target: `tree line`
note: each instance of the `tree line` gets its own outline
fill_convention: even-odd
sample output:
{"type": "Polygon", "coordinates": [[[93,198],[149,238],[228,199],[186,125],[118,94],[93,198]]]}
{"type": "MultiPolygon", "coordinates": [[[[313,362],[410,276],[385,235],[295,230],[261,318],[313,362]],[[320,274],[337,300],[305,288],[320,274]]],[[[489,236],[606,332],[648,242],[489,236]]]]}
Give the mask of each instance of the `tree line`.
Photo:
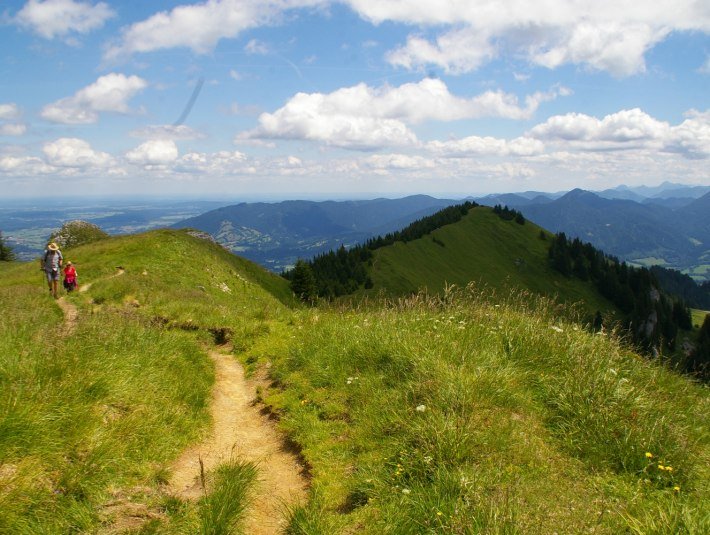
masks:
{"type": "Polygon", "coordinates": [[[478,204],[470,200],[461,204],[449,206],[431,215],[415,221],[403,229],[380,236],[369,239],[364,243],[348,249],[342,246],[336,250],[321,254],[308,261],[299,260],[293,269],[285,271],[282,275],[291,282],[292,291],[304,301],[311,302],[320,297],[328,299],[352,293],[361,288],[370,289],[373,283],[369,275],[369,269],[374,251],[397,242],[408,242],[418,239],[443,226],[457,222],[478,204]]]}
{"type": "MultiPolygon", "coordinates": [[[[553,268],[565,276],[592,282],[599,292],[619,309],[623,315],[622,326],[636,345],[647,352],[652,352],[660,348],[673,352],[677,349],[679,329],[690,331],[692,327],[692,320],[689,308],[682,298],[671,296],[662,290],[658,280],[650,269],[632,267],[612,256],[607,255],[593,246],[578,239],[568,239],[564,233],[557,233],[549,248],[549,259],[553,268]]],[[[678,364],[683,371],[700,375],[706,378],[710,359],[709,350],[698,341],[691,353],[678,364]]],[[[594,322],[596,327],[600,327],[602,315],[598,312],[594,322]]]]}

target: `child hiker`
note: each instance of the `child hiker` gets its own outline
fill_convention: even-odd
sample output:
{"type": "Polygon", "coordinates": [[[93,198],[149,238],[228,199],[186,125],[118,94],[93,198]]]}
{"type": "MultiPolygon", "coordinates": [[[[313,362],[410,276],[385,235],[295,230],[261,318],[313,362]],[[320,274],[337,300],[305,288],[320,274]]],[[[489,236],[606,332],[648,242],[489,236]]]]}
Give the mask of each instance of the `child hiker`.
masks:
{"type": "Polygon", "coordinates": [[[64,270],[64,280],[63,285],[67,292],[70,292],[77,288],[77,275],[76,270],[71,261],[67,261],[64,270]]]}

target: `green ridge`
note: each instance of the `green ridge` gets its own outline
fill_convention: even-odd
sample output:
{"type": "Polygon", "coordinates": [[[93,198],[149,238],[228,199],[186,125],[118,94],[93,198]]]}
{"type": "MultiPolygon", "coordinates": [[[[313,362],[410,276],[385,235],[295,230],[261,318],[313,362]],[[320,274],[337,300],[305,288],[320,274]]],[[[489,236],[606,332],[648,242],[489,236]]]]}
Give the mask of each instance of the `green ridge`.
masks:
{"type": "Polygon", "coordinates": [[[486,207],[478,207],[471,210],[460,222],[445,226],[420,239],[405,243],[398,242],[393,245],[376,250],[372,263],[371,277],[375,286],[368,293],[375,294],[381,291],[393,296],[410,294],[424,288],[433,293],[438,293],[447,285],[465,286],[472,283],[498,291],[505,291],[512,288],[526,289],[541,295],[557,296],[560,300],[569,303],[582,302],[585,309],[592,313],[596,310],[613,310],[613,306],[596,291],[591,284],[566,278],[549,266],[548,253],[551,235],[529,221],[521,225],[512,220],[503,220],[486,207]],[[540,239],[543,231],[547,239],[540,239]]]}

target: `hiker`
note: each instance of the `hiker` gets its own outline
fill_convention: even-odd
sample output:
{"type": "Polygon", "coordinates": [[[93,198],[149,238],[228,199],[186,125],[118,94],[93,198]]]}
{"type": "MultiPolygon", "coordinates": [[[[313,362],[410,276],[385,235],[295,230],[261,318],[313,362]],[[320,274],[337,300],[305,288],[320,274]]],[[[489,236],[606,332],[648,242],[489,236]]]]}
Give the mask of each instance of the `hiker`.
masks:
{"type": "Polygon", "coordinates": [[[76,270],[71,261],[67,261],[66,266],[63,271],[64,275],[64,280],[63,285],[67,292],[70,292],[77,288],[77,275],[76,270]]]}
{"type": "Polygon", "coordinates": [[[44,253],[40,269],[45,271],[49,287],[50,294],[52,294],[55,299],[58,298],[58,283],[60,276],[60,268],[62,267],[63,257],[61,252],[57,244],[51,241],[48,245],[44,253]]]}

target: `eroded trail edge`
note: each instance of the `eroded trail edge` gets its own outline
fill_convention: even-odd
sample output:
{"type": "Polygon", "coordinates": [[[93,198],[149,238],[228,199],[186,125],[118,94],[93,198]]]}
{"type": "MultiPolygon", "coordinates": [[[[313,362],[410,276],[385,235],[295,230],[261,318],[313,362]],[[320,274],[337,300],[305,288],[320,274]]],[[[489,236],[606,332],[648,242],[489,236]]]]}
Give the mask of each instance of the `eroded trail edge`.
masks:
{"type": "Polygon", "coordinates": [[[215,364],[216,379],[212,395],[211,411],[213,420],[213,428],[209,437],[202,443],[192,447],[183,453],[172,467],[172,475],[169,485],[169,492],[184,498],[194,499],[202,495],[200,458],[207,473],[231,458],[254,462],[258,466],[259,474],[253,500],[247,515],[245,533],[257,535],[282,533],[286,520],[284,514],[285,505],[304,502],[308,483],[297,455],[288,448],[282,434],[278,432],[273,422],[253,404],[257,385],[246,379],[242,365],[231,354],[211,349],[208,354],[215,364]]]}

